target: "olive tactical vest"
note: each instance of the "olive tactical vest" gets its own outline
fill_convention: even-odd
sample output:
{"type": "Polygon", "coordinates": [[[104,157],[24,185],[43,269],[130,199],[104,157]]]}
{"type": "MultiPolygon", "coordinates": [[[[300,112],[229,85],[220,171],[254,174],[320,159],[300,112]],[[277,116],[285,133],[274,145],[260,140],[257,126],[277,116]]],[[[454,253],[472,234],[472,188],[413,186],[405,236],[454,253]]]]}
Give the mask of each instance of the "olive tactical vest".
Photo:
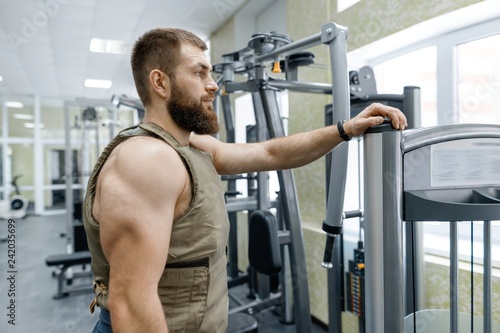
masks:
{"type": "Polygon", "coordinates": [[[94,290],[95,298],[91,305],[91,312],[95,305],[107,310],[107,292],[109,285],[109,265],[101,247],[99,224],[92,217],[92,206],[99,173],[111,152],[118,144],[133,136],[150,136],[164,141],[176,150],[186,167],[191,177],[192,189],[192,199],[190,207],[187,212],[173,222],[168,258],[163,274],[158,285],[158,291],[170,333],[213,332],[226,332],[228,311],[226,262],[226,250],[229,226],[221,183],[210,156],[204,152],[189,146],[181,146],[174,137],[160,127],[152,123],[144,123],[137,126],[123,130],[106,147],[96,164],[90,178],[84,204],[83,218],[89,247],[92,257],[91,267],[94,275],[94,290]]]}

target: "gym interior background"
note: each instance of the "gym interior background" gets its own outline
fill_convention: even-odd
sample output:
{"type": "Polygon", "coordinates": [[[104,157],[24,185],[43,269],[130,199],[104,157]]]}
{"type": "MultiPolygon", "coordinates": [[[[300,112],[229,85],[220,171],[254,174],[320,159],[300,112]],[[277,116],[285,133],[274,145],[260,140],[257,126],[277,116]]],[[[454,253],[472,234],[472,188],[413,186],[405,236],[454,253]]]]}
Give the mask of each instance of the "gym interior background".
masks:
{"type": "MultiPolygon", "coordinates": [[[[26,219],[58,221],[59,225],[50,227],[57,232],[68,233],[69,208],[65,174],[69,163],[75,176],[89,171],[81,165],[91,166],[114,132],[138,122],[138,107],[131,101],[136,97],[129,67],[130,44],[150,26],[137,18],[138,8],[152,7],[161,15],[161,11],[188,12],[176,1],[136,1],[98,0],[9,1],[1,0],[0,5],[0,149],[2,157],[0,167],[0,200],[7,200],[15,190],[11,182],[15,175],[19,193],[28,200],[26,219]],[[125,54],[87,54],[90,37],[124,40],[125,54]],[[108,88],[84,88],[84,75],[94,75],[90,79],[111,79],[114,83],[108,88]],[[72,21],[82,25],[78,36],[66,35],[59,24],[72,21]],[[80,116],[87,105],[98,113],[88,117],[107,121],[85,128],[88,121],[80,116]],[[74,48],[71,39],[79,40],[88,37],[84,51],[74,48]],[[124,102],[119,106],[112,102],[112,96],[120,96],[124,102]],[[84,26],[87,16],[94,22],[91,28],[84,26]],[[83,78],[75,83],[70,80],[72,76],[83,78]],[[47,85],[39,85],[40,77],[45,78],[47,85]],[[66,44],[69,51],[58,54],[66,44]],[[93,31],[101,31],[101,36],[91,35],[93,31]],[[68,157],[68,139],[72,145],[68,157]],[[107,19],[111,24],[98,24],[107,19]],[[110,28],[104,34],[103,26],[110,28]]],[[[203,36],[210,45],[210,59],[213,64],[222,62],[222,55],[244,48],[253,33],[275,31],[299,40],[319,32],[323,23],[332,22],[348,27],[347,51],[349,69],[356,70],[366,65],[373,68],[379,93],[401,94],[405,86],[421,87],[421,113],[417,116],[421,127],[464,123],[500,124],[500,7],[497,0],[421,0],[332,0],[322,1],[276,0],[213,0],[205,16],[194,10],[198,17],[176,23],[203,36]],[[210,21],[211,32],[202,22],[210,21]]],[[[323,253],[325,233],[321,228],[325,215],[325,162],[321,160],[294,171],[307,263],[311,310],[311,316],[328,326],[327,274],[319,264],[323,253]]],[[[426,308],[449,308],[448,268],[441,258],[447,255],[443,247],[447,237],[438,223],[425,226],[426,308]]],[[[328,96],[281,92],[282,117],[290,134],[324,126],[324,108],[330,101],[328,96]]],[[[500,222],[492,223],[492,320],[500,324],[500,222]]],[[[319,46],[312,50],[315,56],[314,64],[300,69],[299,80],[314,82],[331,82],[327,50],[319,46]]],[[[249,116],[248,93],[231,95],[236,127],[244,130],[254,120],[249,116]]],[[[358,170],[354,167],[348,170],[345,210],[357,209],[359,201],[358,170]]],[[[248,264],[246,227],[238,227],[239,268],[244,272],[248,264]]],[[[482,317],[482,297],[460,298],[460,309],[482,317]]],[[[345,223],[344,230],[345,243],[357,244],[360,222],[353,219],[345,223]]],[[[358,332],[358,321],[354,314],[343,312],[343,332],[358,332]]],[[[470,268],[470,245],[460,247],[461,272],[470,268]]],[[[470,292],[471,284],[465,273],[459,288],[467,295],[483,293],[480,287],[470,292]]],[[[356,145],[350,144],[350,165],[359,165],[356,145]]],[[[77,198],[81,191],[82,177],[75,177],[72,196],[77,198]]],[[[482,280],[481,258],[477,258],[474,279],[482,280]]],[[[170,26],[171,21],[150,17],[156,26],[170,26]]],[[[469,230],[460,230],[460,239],[465,245],[470,236],[469,230]]],[[[0,237],[6,234],[6,220],[1,220],[0,237]]],[[[51,274],[53,268],[47,267],[40,274],[51,274]]],[[[245,213],[239,213],[237,220],[246,221],[245,213]]],[[[28,322],[28,313],[19,317],[28,322]]],[[[223,129],[219,137],[224,140],[226,135],[223,129]]],[[[192,1],[201,7],[203,1],[192,1]]],[[[59,252],[66,252],[63,244],[59,252]]],[[[6,327],[3,318],[0,327],[6,327]]]]}

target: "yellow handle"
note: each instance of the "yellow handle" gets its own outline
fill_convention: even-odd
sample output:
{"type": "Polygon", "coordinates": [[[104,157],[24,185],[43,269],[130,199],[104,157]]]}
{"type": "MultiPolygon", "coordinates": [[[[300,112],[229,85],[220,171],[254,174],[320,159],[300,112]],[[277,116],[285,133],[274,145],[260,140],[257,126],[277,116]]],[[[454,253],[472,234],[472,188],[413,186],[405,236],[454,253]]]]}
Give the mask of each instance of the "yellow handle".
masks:
{"type": "Polygon", "coordinates": [[[275,61],[274,64],[274,66],[272,70],[273,73],[281,73],[280,63],[279,61],[275,61]]]}

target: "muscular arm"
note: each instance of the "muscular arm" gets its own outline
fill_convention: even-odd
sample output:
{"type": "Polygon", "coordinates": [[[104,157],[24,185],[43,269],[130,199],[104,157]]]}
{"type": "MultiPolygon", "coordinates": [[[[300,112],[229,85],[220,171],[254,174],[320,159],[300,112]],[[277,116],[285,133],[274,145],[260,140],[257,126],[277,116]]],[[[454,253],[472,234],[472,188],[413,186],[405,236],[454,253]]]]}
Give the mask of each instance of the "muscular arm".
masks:
{"type": "Polygon", "coordinates": [[[186,182],[186,178],[177,171],[166,172],[166,170],[185,170],[180,159],[172,149],[158,140],[150,138],[133,138],[117,147],[115,153],[106,164],[99,178],[96,217],[100,224],[103,250],[110,265],[110,280],[108,304],[114,332],[168,332],[167,326],[157,291],[158,283],[166,263],[175,205],[186,182]]]}
{"type": "MultiPolygon", "coordinates": [[[[337,125],[331,126],[296,134],[259,143],[245,144],[231,144],[223,143],[209,136],[203,136],[191,135],[190,144],[211,154],[214,160],[216,168],[220,174],[232,174],[273,170],[288,169],[303,166],[323,156],[340,144],[343,140],[339,135],[337,125]]],[[[382,123],[385,117],[390,117],[393,127],[403,130],[406,125],[406,119],[400,111],[394,108],[375,103],[368,107],[356,117],[351,119],[344,124],[345,132],[352,137],[362,135],[368,128],[382,123]]]]}

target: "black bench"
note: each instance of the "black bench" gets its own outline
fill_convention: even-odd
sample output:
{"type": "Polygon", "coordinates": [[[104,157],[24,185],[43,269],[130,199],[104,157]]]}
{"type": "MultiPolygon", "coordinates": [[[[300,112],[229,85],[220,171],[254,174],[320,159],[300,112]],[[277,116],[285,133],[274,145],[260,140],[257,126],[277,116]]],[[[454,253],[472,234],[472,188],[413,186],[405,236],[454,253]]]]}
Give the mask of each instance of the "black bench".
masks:
{"type": "MultiPolygon", "coordinates": [[[[46,258],[46,262],[47,266],[57,266],[59,270],[55,273],[55,277],[57,277],[58,283],[57,293],[52,297],[55,299],[63,298],[69,295],[69,293],[75,292],[90,291],[93,289],[91,284],[83,286],[70,286],[70,283],[66,277],[66,272],[69,268],[80,265],[84,266],[91,263],[91,256],[89,251],[79,251],[69,254],[52,255],[46,258]]],[[[87,272],[78,272],[73,274],[72,278],[85,277],[91,276],[91,271],[87,272]]]]}

